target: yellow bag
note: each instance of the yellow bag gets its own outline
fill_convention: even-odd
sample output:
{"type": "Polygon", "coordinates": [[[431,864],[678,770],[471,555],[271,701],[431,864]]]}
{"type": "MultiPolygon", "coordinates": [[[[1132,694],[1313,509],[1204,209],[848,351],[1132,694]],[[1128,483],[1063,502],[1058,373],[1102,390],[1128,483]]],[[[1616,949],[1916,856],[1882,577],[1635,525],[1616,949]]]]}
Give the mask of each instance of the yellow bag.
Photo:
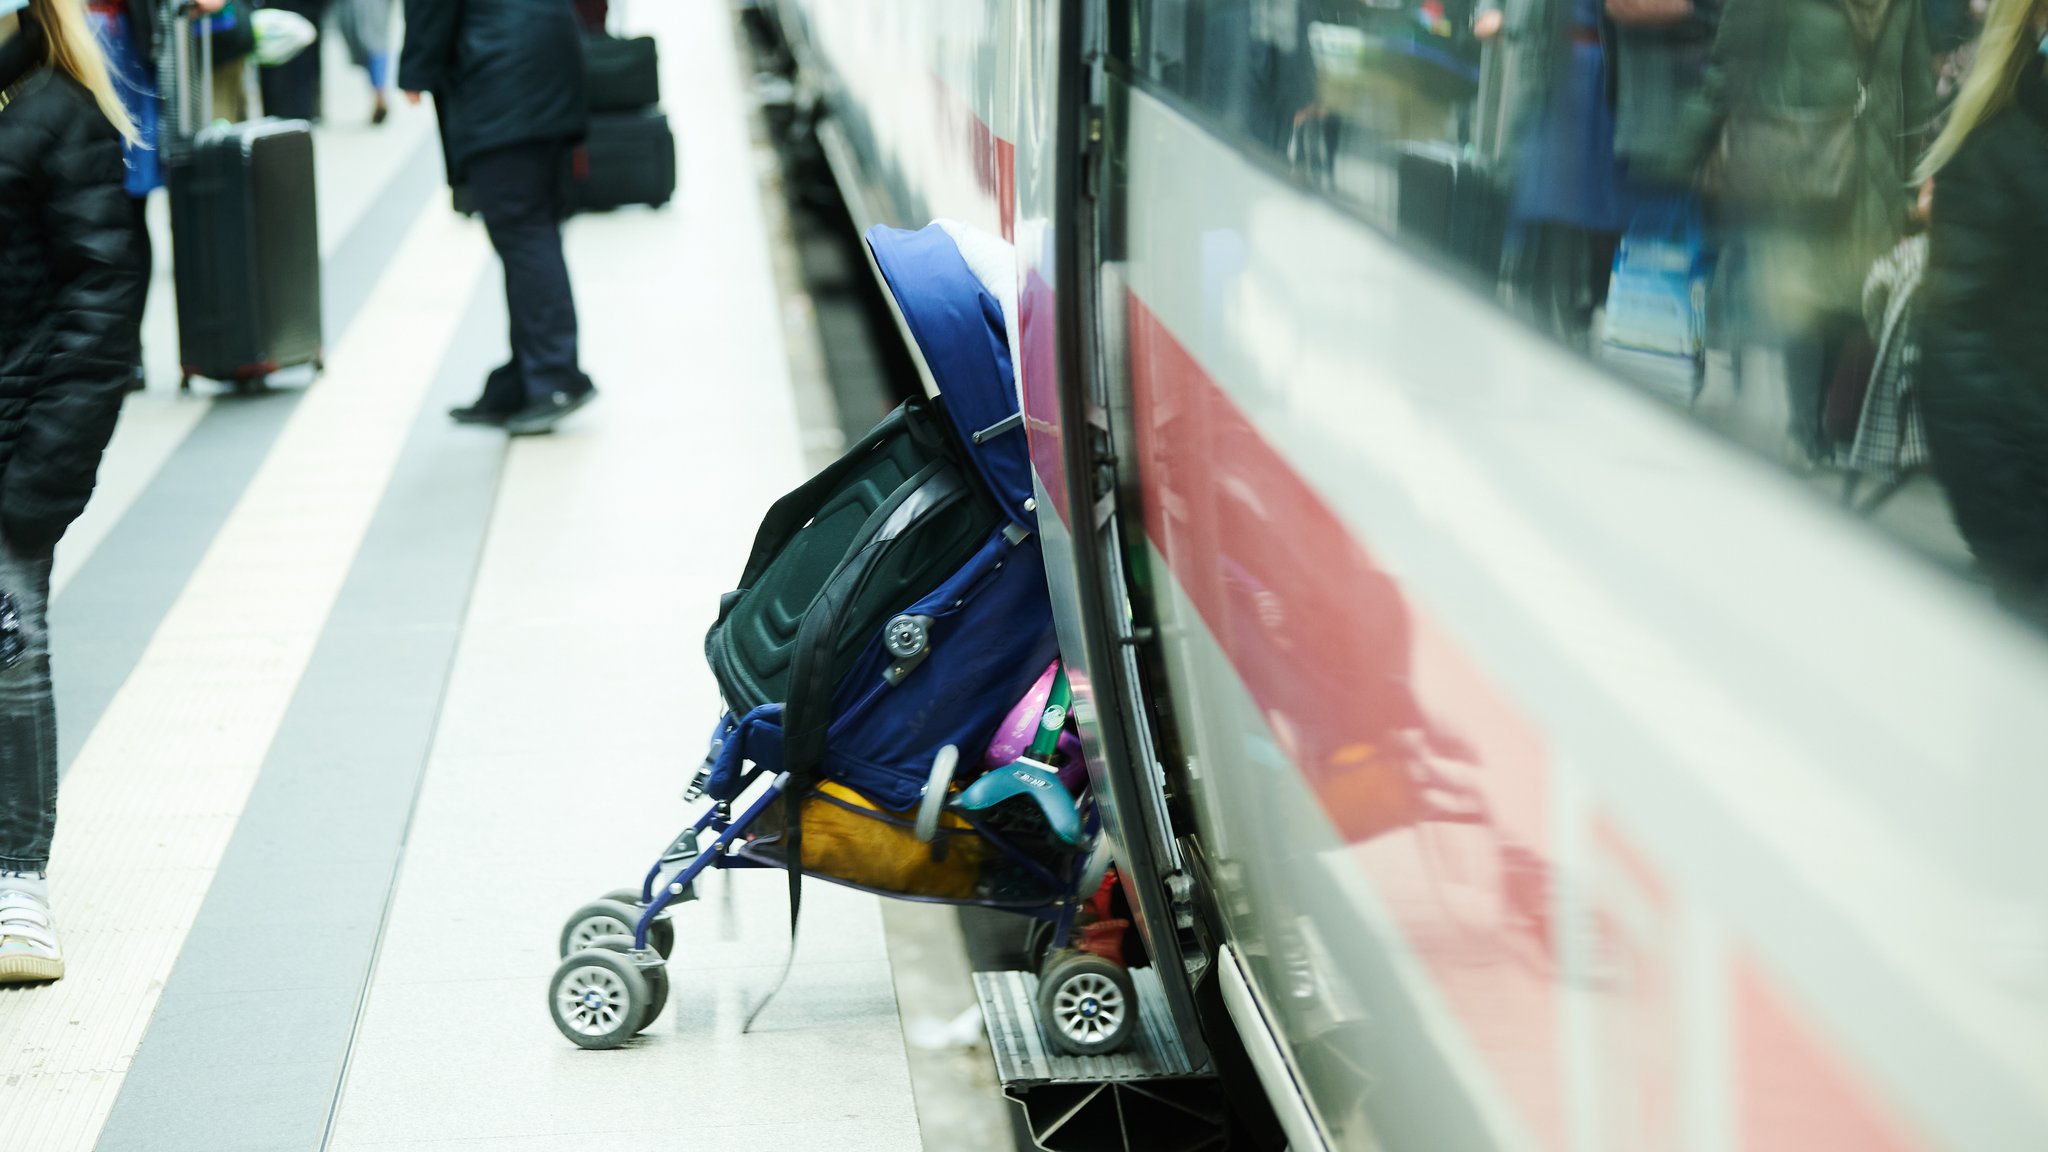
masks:
{"type": "MultiPolygon", "coordinates": [[[[825,782],[803,802],[802,855],[804,870],[882,891],[942,899],[968,899],[974,893],[987,845],[966,821],[949,812],[941,816],[939,830],[929,845],[914,836],[912,813],[896,813],[879,807],[858,792],[834,782],[825,782]]],[[[758,826],[768,830],[780,827],[780,811],[769,811],[758,826]]]]}

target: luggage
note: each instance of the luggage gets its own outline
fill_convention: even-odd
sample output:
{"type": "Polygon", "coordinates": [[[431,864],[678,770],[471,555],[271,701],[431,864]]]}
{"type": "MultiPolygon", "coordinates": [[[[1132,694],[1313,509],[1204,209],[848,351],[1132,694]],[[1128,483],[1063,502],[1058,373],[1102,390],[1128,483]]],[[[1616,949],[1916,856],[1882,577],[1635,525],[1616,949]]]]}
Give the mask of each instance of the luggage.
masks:
{"type": "MultiPolygon", "coordinates": [[[[197,376],[242,384],[258,383],[279,368],[309,363],[319,367],[322,351],[320,270],[312,136],[305,122],[270,119],[211,126],[211,84],[192,82],[182,29],[171,39],[176,65],[169,69],[177,112],[168,169],[175,282],[184,383],[197,376]],[[196,87],[202,127],[194,135],[190,112],[196,87]]],[[[201,30],[200,75],[211,75],[211,33],[201,30]]]]}
{"type": "Polygon", "coordinates": [[[658,52],[654,37],[620,38],[599,34],[585,36],[583,46],[586,77],[586,92],[592,113],[629,112],[652,107],[660,103],[658,52]]]}
{"type": "Polygon", "coordinates": [[[860,794],[866,813],[834,813],[887,820],[920,804],[940,749],[950,744],[963,765],[976,765],[1011,709],[1041,677],[1057,650],[1037,538],[1030,472],[998,292],[971,269],[998,268],[1009,247],[1001,241],[933,225],[915,233],[877,227],[868,233],[869,248],[944,397],[908,401],[821,474],[777,501],[762,522],[738,590],[726,595],[705,647],[727,711],[707,761],[703,789],[718,799],[734,798],[754,765],[790,773],[800,795],[828,778],[860,794]],[[962,254],[989,245],[1003,255],[962,254]]]}
{"type": "Polygon", "coordinates": [[[1706,299],[1715,264],[1698,203],[1689,197],[1647,197],[1635,212],[1614,259],[1597,354],[1602,361],[1686,404],[1695,399],[1704,378],[1703,362],[1706,334],[1706,299]]]}
{"type": "MultiPolygon", "coordinates": [[[[965,901],[973,897],[988,861],[988,845],[965,818],[949,811],[941,816],[936,833],[927,841],[918,837],[911,812],[887,812],[856,790],[828,780],[802,801],[802,869],[869,890],[934,900],[965,901]]],[[[782,827],[787,815],[777,807],[764,812],[760,828],[771,830],[782,827]]],[[[757,839],[763,852],[772,852],[777,845],[772,830],[757,839]]]]}
{"type": "Polygon", "coordinates": [[[593,114],[586,139],[571,152],[567,202],[571,211],[607,210],[629,204],[664,205],[673,197],[677,180],[675,142],[664,112],[652,108],[634,112],[593,114]]]}
{"type": "Polygon", "coordinates": [[[1483,164],[1468,157],[1462,149],[1446,145],[1420,143],[1403,145],[1397,155],[1396,223],[1400,236],[1423,244],[1453,261],[1464,273],[1490,285],[1499,275],[1508,215],[1506,198],[1483,164]]]}

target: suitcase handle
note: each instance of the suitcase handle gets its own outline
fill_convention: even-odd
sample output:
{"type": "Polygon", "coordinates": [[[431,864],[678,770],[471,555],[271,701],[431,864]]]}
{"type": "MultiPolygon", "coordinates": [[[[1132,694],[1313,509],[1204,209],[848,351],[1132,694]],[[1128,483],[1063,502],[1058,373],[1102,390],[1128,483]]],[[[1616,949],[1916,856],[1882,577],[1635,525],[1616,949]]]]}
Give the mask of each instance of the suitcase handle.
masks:
{"type": "Polygon", "coordinates": [[[200,52],[200,71],[195,84],[190,58],[190,33],[198,5],[188,0],[174,8],[171,50],[175,74],[177,134],[188,141],[197,132],[192,119],[192,91],[198,88],[200,108],[198,126],[203,127],[212,122],[214,114],[212,85],[213,63],[213,31],[210,19],[202,20],[199,26],[200,52]]]}

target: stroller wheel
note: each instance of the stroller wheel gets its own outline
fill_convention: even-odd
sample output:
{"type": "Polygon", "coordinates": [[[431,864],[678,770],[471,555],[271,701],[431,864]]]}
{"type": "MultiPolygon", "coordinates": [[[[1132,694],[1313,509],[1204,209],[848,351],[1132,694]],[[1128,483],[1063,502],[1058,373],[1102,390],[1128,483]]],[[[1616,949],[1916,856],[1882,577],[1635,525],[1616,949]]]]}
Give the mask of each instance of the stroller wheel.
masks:
{"type": "Polygon", "coordinates": [[[570,1041],[585,1049],[611,1049],[623,1044],[643,1028],[647,1008],[652,1002],[652,988],[629,955],[605,949],[587,949],[573,954],[560,963],[549,985],[549,1005],[556,1027],[570,1041]]]}
{"type": "MultiPolygon", "coordinates": [[[[614,893],[579,909],[567,919],[558,939],[558,955],[564,957],[589,948],[601,937],[621,935],[632,939],[641,914],[637,900],[622,900],[614,893]]],[[[649,945],[666,960],[672,954],[676,940],[674,924],[664,914],[656,919],[649,927],[649,945]]]]}
{"type": "MultiPolygon", "coordinates": [[[[649,966],[634,964],[647,985],[649,994],[633,1033],[638,1034],[653,1024],[665,1007],[669,997],[670,984],[665,964],[649,966]]],[[[609,951],[633,958],[633,940],[630,935],[600,936],[589,945],[592,949],[609,951]]]]}
{"type": "Polygon", "coordinates": [[[1134,1027],[1138,1005],[1134,984],[1124,967],[1092,954],[1064,948],[1047,958],[1038,984],[1037,1007],[1049,1041],[1056,1048],[1073,1056],[1103,1055],[1123,1047],[1134,1027]]]}

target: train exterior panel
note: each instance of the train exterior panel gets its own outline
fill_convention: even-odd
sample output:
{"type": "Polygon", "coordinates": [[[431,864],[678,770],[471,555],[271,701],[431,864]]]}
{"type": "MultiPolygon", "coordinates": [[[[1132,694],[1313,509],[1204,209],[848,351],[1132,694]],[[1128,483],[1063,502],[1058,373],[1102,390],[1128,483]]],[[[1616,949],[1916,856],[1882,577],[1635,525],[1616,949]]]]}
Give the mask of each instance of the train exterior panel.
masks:
{"type": "MultiPolygon", "coordinates": [[[[1534,331],[1433,255],[1278,169],[1135,71],[1059,66],[1066,17],[1088,8],[1042,0],[786,0],[781,12],[840,133],[834,164],[874,221],[911,225],[950,215],[1011,237],[1020,253],[1016,344],[1050,563],[1068,653],[1106,651],[1085,587],[1106,578],[1075,536],[1112,529],[1109,570],[1150,636],[1147,661],[1077,668],[1078,715],[1098,722],[1138,675],[1159,719],[1157,775],[1179,797],[1182,840],[1151,845],[1161,871],[1199,864],[1221,943],[1257,1005],[1238,1026],[1276,1037],[1285,1060],[1266,1087],[1334,1149],[2001,1149],[2048,1147],[2048,843],[2048,664],[2038,640],[1758,459],[1534,331]],[[1079,85],[1103,132],[1096,209],[1061,200],[1088,141],[1060,134],[1060,77],[1079,85]],[[1057,288],[1085,278],[1092,356],[1064,355],[1057,288]],[[1070,458],[1092,437],[1111,449],[1122,486],[1076,492],[1070,458]],[[1060,268],[1062,213],[1095,211],[1090,267],[1060,268]],[[1076,388],[1101,401],[1098,419],[1067,419],[1076,388]]],[[[1100,18],[1078,34],[1103,49],[1100,18]]]]}

